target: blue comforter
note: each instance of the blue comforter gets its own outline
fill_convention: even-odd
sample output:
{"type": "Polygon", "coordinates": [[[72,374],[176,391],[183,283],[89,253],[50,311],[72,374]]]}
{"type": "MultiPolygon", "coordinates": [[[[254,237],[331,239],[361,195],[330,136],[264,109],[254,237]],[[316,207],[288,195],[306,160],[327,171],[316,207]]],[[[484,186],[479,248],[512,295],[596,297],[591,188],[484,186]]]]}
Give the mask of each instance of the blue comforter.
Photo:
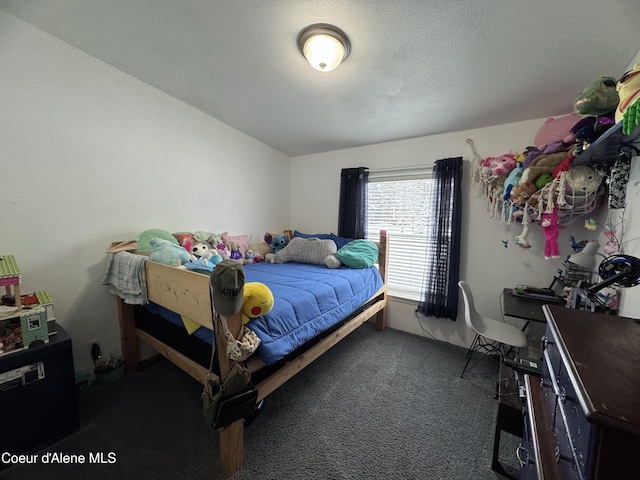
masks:
{"type": "MultiPolygon", "coordinates": [[[[269,314],[250,320],[247,326],[259,336],[261,343],[256,353],[265,364],[271,365],[326,330],[340,322],[368,300],[383,284],[377,268],[353,269],[344,266],[338,269],[330,269],[325,266],[291,263],[280,264],[260,263],[245,266],[245,282],[261,282],[268,286],[274,297],[274,306],[269,314]]],[[[177,324],[183,324],[177,314],[167,315],[167,310],[151,303],[150,309],[177,324]]],[[[212,339],[212,331],[202,327],[193,334],[210,343],[212,339]]]]}
{"type": "Polygon", "coordinates": [[[294,263],[277,264],[260,263],[245,266],[246,282],[261,282],[267,285],[274,295],[274,307],[268,314],[251,320],[247,325],[251,329],[259,336],[262,342],[256,353],[268,365],[275,362],[324,331],[338,323],[352,313],[375,293],[383,284],[377,268],[355,269],[344,267],[337,269],[330,269],[324,266],[294,263]]]}

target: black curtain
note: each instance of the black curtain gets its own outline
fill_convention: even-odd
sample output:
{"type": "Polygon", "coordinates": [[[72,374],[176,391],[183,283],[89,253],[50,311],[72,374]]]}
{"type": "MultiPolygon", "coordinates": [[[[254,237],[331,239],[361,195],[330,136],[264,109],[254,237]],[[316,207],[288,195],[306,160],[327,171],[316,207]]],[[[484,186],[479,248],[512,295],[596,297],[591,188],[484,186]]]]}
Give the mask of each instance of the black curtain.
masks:
{"type": "Polygon", "coordinates": [[[367,187],[369,172],[367,167],[360,167],[358,168],[352,168],[342,169],[340,183],[339,213],[338,224],[338,236],[356,239],[361,239],[365,238],[365,234],[367,222],[367,187]]]}
{"type": "Polygon", "coordinates": [[[433,176],[435,183],[432,189],[432,222],[428,229],[427,238],[429,248],[427,249],[425,290],[422,301],[418,307],[418,311],[426,316],[456,320],[458,307],[460,251],[461,225],[461,202],[462,194],[461,189],[463,164],[461,157],[438,160],[435,165],[433,171],[433,176]]]}

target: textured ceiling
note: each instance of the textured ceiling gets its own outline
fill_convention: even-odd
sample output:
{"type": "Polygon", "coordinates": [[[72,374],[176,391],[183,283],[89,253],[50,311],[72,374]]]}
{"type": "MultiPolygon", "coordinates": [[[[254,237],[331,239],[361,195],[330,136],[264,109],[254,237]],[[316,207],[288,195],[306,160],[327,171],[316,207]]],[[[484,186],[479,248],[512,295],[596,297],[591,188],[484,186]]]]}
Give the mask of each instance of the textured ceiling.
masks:
{"type": "Polygon", "coordinates": [[[405,0],[223,0],[0,0],[0,8],[20,19],[218,119],[288,155],[295,156],[568,113],[575,97],[584,87],[601,76],[621,76],[640,48],[640,2],[636,0],[405,0]],[[303,27],[318,22],[336,24],[351,38],[352,51],[345,63],[327,75],[313,70],[299,53],[295,40],[303,27]]]}

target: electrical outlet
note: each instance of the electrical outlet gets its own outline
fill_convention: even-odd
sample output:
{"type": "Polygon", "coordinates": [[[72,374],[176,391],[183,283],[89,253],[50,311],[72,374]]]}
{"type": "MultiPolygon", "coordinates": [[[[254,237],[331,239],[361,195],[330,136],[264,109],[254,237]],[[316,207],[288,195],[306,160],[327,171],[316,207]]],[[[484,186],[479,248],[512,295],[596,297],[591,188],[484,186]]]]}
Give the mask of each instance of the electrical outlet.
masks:
{"type": "Polygon", "coordinates": [[[94,362],[101,358],[102,354],[102,351],[99,339],[93,339],[88,342],[88,348],[89,356],[94,362]],[[95,356],[95,352],[97,352],[97,359],[95,356]]]}

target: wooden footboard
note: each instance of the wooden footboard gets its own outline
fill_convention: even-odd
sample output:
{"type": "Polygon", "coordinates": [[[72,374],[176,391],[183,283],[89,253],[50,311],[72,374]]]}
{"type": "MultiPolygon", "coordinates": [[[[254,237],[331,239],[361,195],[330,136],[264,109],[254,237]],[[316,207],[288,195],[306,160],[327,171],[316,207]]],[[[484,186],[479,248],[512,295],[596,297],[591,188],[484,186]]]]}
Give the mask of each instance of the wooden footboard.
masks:
{"type": "MultiPolygon", "coordinates": [[[[211,302],[209,294],[209,277],[149,261],[145,265],[149,301],[159,304],[212,330],[211,302]]],[[[387,304],[387,295],[386,284],[366,303],[366,308],[345,322],[340,327],[295,358],[287,362],[279,369],[257,385],[258,401],[262,400],[365,322],[375,316],[377,330],[383,330],[386,325],[385,313],[387,304]]],[[[206,381],[208,370],[147,333],[135,327],[134,308],[117,297],[122,347],[128,371],[137,370],[139,358],[138,339],[142,340],[202,384],[206,381]]],[[[226,475],[231,475],[242,467],[244,460],[243,429],[243,421],[239,420],[226,427],[220,434],[220,461],[222,469],[226,475]]],[[[379,246],[379,259],[378,268],[385,283],[388,262],[387,249],[388,245],[386,235],[381,235],[379,246]]],[[[225,342],[219,339],[218,343],[220,347],[217,353],[222,375],[225,374],[229,366],[225,342]]],[[[237,335],[242,325],[241,316],[239,312],[227,318],[231,333],[237,335]]],[[[260,366],[261,361],[257,360],[248,367],[255,372],[260,366]]]]}

